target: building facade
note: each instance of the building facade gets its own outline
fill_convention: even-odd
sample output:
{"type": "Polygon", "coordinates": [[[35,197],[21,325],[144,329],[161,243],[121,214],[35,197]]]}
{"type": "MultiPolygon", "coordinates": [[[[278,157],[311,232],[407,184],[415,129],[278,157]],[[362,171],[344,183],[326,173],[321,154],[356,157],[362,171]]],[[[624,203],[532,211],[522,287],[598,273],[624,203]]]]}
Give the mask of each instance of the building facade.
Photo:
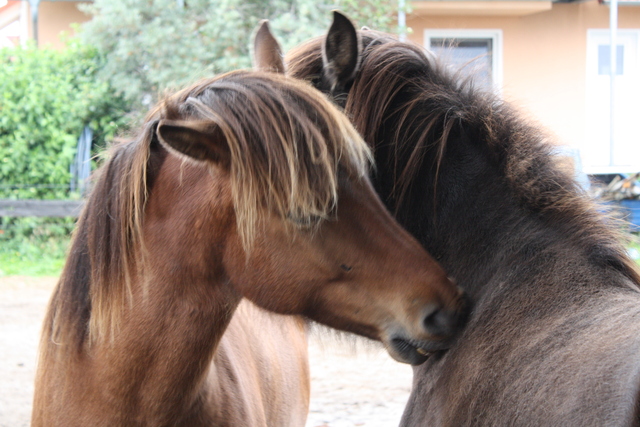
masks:
{"type": "MultiPolygon", "coordinates": [[[[38,6],[37,23],[38,31],[38,42],[40,46],[49,46],[60,49],[64,46],[63,33],[73,34],[73,24],[82,23],[91,18],[82,12],[77,5],[87,2],[60,0],[41,0],[38,6]]],[[[0,0],[0,47],[13,46],[26,42],[34,37],[33,24],[33,19],[31,2],[26,0],[0,0]]]]}
{"type": "Polygon", "coordinates": [[[533,0],[498,1],[412,1],[413,10],[407,17],[407,24],[413,30],[409,38],[464,66],[478,75],[479,84],[493,86],[503,97],[554,135],[559,143],[579,150],[583,170],[590,174],[640,172],[640,127],[635,124],[640,118],[640,7],[622,4],[618,7],[617,58],[617,73],[615,78],[614,129],[613,147],[610,142],[609,6],[594,0],[574,2],[557,2],[533,0]]]}

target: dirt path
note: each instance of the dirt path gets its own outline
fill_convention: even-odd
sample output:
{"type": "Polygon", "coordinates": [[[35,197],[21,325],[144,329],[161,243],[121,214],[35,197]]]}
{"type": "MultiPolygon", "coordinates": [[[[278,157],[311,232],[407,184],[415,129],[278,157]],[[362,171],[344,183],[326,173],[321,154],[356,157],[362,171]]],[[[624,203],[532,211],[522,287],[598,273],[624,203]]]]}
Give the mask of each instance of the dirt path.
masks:
{"type": "Polygon", "coordinates": [[[38,342],[42,320],[47,302],[56,279],[52,278],[36,278],[11,276],[0,278],[0,427],[19,427],[28,426],[30,417],[34,375],[38,342]]]}
{"type": "Polygon", "coordinates": [[[354,426],[381,427],[397,426],[401,416],[411,388],[412,371],[410,367],[396,362],[382,349],[359,343],[339,342],[334,339],[319,338],[315,333],[310,341],[311,393],[310,410],[306,427],[350,427],[354,426]]]}
{"type": "MultiPolygon", "coordinates": [[[[384,427],[397,425],[410,390],[411,370],[408,366],[396,363],[379,348],[347,340],[338,340],[323,333],[314,333],[310,340],[310,357],[312,380],[312,391],[311,404],[307,427],[350,427],[355,426],[384,427]]],[[[0,427],[25,427],[29,425],[38,339],[46,305],[56,278],[0,277],[0,427]]]]}

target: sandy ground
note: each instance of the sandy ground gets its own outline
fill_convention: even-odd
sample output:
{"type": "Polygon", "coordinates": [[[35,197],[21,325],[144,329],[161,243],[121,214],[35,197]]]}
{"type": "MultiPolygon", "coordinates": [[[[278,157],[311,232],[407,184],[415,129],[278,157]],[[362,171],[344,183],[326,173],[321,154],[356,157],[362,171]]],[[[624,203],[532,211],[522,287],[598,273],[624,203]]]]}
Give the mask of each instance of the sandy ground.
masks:
{"type": "MultiPolygon", "coordinates": [[[[337,339],[325,333],[314,332],[310,339],[310,354],[312,394],[307,427],[350,427],[355,426],[384,427],[397,425],[410,390],[411,370],[408,366],[396,363],[382,349],[351,340],[337,339]]],[[[15,277],[0,277],[0,362],[0,427],[21,427],[29,425],[38,339],[45,308],[56,279],[52,278],[15,277]]]]}

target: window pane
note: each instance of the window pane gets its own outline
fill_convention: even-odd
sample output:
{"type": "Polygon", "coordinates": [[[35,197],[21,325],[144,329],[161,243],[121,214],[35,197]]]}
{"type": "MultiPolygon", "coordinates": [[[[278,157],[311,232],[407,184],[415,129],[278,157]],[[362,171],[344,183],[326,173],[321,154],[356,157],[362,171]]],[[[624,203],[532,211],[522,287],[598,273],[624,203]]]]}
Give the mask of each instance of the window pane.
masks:
{"type": "Polygon", "coordinates": [[[492,38],[431,38],[430,47],[432,51],[450,63],[457,69],[463,69],[474,76],[474,80],[481,86],[488,88],[492,87],[492,64],[493,42],[492,38]]]}
{"type": "MultiPolygon", "coordinates": [[[[611,53],[610,45],[598,45],[598,75],[610,75],[610,51],[611,53]]],[[[624,53],[624,45],[616,45],[616,75],[623,75],[624,53]]]]}

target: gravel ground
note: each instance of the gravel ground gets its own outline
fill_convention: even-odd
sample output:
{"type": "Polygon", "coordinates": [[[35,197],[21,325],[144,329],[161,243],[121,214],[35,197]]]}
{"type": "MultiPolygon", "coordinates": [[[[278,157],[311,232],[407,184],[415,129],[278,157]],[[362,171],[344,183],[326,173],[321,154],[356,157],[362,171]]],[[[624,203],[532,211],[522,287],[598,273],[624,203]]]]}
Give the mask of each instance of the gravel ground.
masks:
{"type": "MultiPolygon", "coordinates": [[[[346,339],[321,330],[313,332],[310,341],[310,353],[312,394],[309,415],[306,427],[350,427],[355,426],[384,427],[397,425],[410,390],[411,380],[411,369],[406,365],[396,363],[379,347],[356,340],[346,339]]],[[[25,427],[29,425],[38,339],[45,308],[56,278],[0,277],[0,365],[0,427],[25,427]]]]}
{"type": "Polygon", "coordinates": [[[396,362],[380,347],[362,343],[361,340],[337,340],[313,333],[310,340],[311,394],[310,410],[306,427],[350,427],[354,426],[381,427],[397,426],[410,393],[412,377],[411,367],[396,362]]]}
{"type": "Polygon", "coordinates": [[[25,427],[29,425],[38,339],[45,308],[52,289],[55,282],[54,278],[11,277],[0,277],[0,427],[25,427]]]}

